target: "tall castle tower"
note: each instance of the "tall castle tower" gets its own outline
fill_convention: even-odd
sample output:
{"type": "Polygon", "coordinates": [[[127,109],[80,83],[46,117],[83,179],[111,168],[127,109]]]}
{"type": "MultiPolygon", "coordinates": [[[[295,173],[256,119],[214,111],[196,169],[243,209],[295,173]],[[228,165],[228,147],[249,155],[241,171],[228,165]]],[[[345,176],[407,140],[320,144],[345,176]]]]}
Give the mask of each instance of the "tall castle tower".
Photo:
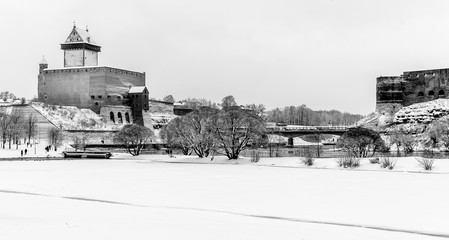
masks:
{"type": "Polygon", "coordinates": [[[48,64],[44,56],[43,57],[39,64],[39,73],[40,75],[43,71],[44,70],[48,68],[48,64]]]}
{"type": "Polygon", "coordinates": [[[74,25],[72,30],[70,34],[67,38],[65,42],[61,44],[61,49],[64,50],[64,67],[75,67],[94,66],[98,66],[98,54],[101,50],[101,46],[97,45],[93,40],[89,33],[88,29],[85,30],[78,28],[74,25]]]}
{"type": "Polygon", "coordinates": [[[144,98],[142,102],[143,106],[137,106],[135,103],[135,109],[131,109],[130,103],[129,92],[133,89],[145,89],[146,80],[144,72],[137,72],[124,69],[105,66],[98,66],[98,54],[102,48],[94,42],[87,29],[85,30],[73,26],[70,33],[65,42],[61,44],[61,49],[64,50],[64,68],[48,68],[47,60],[43,59],[39,64],[38,87],[38,97],[39,101],[47,104],[67,106],[74,106],[80,108],[88,108],[101,115],[105,120],[120,124],[130,123],[134,121],[143,123],[144,114],[142,111],[148,111],[148,97],[149,95],[147,90],[139,99],[144,98]]]}

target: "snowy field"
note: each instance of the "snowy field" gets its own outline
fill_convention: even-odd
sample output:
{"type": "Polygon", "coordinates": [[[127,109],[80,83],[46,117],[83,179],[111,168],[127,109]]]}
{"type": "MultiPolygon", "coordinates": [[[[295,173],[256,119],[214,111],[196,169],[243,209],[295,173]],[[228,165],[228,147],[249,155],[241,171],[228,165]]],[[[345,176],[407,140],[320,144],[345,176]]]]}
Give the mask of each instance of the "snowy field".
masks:
{"type": "Polygon", "coordinates": [[[120,153],[110,160],[6,161],[0,161],[0,239],[246,239],[449,239],[449,160],[437,160],[435,170],[429,173],[422,173],[414,158],[399,159],[395,171],[383,170],[378,166],[362,161],[360,169],[344,170],[336,167],[334,159],[318,159],[315,167],[310,168],[300,165],[296,158],[263,159],[257,164],[249,163],[248,159],[229,161],[217,157],[212,161],[204,159],[147,155],[134,158],[120,153]]]}

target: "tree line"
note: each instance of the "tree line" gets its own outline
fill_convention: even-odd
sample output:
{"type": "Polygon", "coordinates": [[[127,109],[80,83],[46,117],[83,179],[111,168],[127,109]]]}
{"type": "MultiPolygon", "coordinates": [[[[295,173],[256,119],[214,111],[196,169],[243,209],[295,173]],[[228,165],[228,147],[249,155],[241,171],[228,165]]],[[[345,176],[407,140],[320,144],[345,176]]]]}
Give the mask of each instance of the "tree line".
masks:
{"type": "Polygon", "coordinates": [[[341,112],[337,110],[321,110],[315,111],[309,108],[305,104],[300,106],[289,106],[282,108],[284,109],[277,108],[266,112],[266,120],[269,122],[274,122],[295,125],[319,126],[330,125],[351,125],[355,123],[363,118],[363,116],[358,114],[353,114],[345,112],[341,112]]]}
{"type": "MultiPolygon", "coordinates": [[[[267,111],[264,105],[260,104],[259,105],[251,104],[241,107],[253,109],[262,113],[265,121],[295,125],[319,126],[320,125],[351,125],[362,119],[364,117],[359,114],[353,114],[336,110],[318,110],[316,111],[309,108],[305,105],[295,106],[287,106],[283,108],[277,108],[267,111]]],[[[220,104],[204,98],[188,98],[180,101],[186,108],[197,109],[201,107],[208,107],[216,109],[222,108],[224,104],[229,104],[228,103],[235,104],[235,99],[231,96],[227,96],[225,101],[220,104]]],[[[169,102],[175,102],[173,95],[168,95],[162,100],[169,102]]]]}

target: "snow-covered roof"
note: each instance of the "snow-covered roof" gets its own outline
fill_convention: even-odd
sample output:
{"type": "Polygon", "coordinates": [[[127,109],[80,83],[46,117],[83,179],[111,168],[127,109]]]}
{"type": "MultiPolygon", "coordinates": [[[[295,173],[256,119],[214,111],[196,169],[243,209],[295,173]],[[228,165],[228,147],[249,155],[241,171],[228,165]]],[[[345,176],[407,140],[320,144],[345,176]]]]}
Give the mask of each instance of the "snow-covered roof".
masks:
{"type": "Polygon", "coordinates": [[[129,93],[141,93],[147,88],[144,86],[134,86],[136,87],[131,87],[129,91],[129,93]]]}

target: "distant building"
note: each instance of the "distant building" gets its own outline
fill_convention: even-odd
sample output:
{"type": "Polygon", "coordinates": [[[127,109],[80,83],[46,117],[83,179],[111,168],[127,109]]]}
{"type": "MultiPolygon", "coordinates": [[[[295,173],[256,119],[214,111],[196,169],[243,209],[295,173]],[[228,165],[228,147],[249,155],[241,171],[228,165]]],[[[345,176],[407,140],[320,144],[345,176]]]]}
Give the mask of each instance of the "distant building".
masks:
{"type": "Polygon", "coordinates": [[[142,111],[148,110],[148,103],[149,93],[145,86],[146,84],[145,73],[98,65],[98,55],[101,50],[101,46],[95,42],[87,29],[81,29],[74,26],[65,42],[61,44],[61,48],[64,52],[64,68],[48,68],[48,62],[43,58],[39,65],[38,86],[38,100],[44,103],[56,105],[73,106],[90,109],[103,116],[105,120],[113,123],[122,124],[134,121],[143,124],[142,111]],[[139,93],[142,98],[138,105],[134,99],[129,97],[130,91],[137,89],[145,89],[145,93],[139,93]]]}

